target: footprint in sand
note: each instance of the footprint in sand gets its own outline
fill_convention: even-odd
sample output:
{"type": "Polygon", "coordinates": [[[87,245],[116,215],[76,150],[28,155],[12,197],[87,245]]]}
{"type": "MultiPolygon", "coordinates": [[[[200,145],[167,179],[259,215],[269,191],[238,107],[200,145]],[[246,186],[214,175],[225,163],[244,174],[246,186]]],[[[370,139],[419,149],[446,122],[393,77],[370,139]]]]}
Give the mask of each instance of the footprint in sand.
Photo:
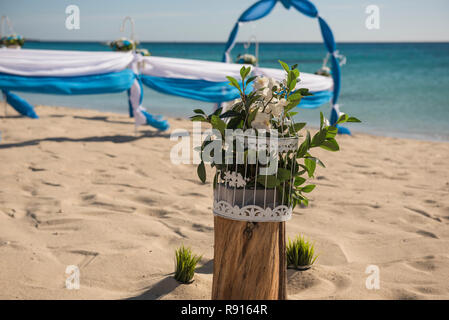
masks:
{"type": "Polygon", "coordinates": [[[433,233],[423,230],[419,230],[417,231],[416,232],[416,233],[423,236],[432,238],[437,239],[439,239],[438,236],[437,236],[433,233]]]}
{"type": "Polygon", "coordinates": [[[427,256],[420,259],[406,262],[406,265],[416,270],[427,272],[431,272],[436,270],[438,268],[437,267],[434,261],[435,256],[427,256]]]}
{"type": "Polygon", "coordinates": [[[415,213],[417,213],[423,216],[434,220],[440,222],[442,222],[440,218],[432,216],[432,215],[421,209],[414,208],[412,207],[405,206],[403,207],[415,213]]]}
{"type": "Polygon", "coordinates": [[[320,266],[315,266],[310,269],[305,271],[300,271],[289,269],[287,273],[287,280],[288,282],[287,287],[289,295],[301,295],[303,294],[309,298],[322,298],[336,295],[347,289],[351,285],[351,281],[349,277],[332,271],[325,270],[320,266]]]}

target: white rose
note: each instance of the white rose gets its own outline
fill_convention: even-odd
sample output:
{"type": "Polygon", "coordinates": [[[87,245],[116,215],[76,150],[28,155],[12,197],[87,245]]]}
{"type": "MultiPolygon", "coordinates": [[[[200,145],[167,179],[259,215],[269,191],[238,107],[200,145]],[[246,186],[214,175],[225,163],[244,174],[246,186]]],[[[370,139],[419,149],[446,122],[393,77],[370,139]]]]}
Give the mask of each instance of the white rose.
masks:
{"type": "Polygon", "coordinates": [[[270,101],[273,95],[273,93],[271,89],[269,88],[264,88],[262,92],[262,96],[265,102],[266,100],[266,102],[270,101]]]}
{"type": "Polygon", "coordinates": [[[263,130],[268,130],[271,128],[270,119],[270,115],[266,113],[257,113],[255,118],[252,122],[251,124],[252,128],[260,130],[265,129],[263,130]]]}
{"type": "Polygon", "coordinates": [[[257,90],[267,87],[269,83],[269,79],[265,77],[257,77],[255,81],[254,82],[254,89],[257,90]]]}
{"type": "Polygon", "coordinates": [[[279,90],[280,85],[278,81],[277,81],[273,78],[269,78],[268,87],[271,89],[276,86],[279,90]]]}
{"type": "Polygon", "coordinates": [[[265,110],[267,113],[271,113],[274,117],[278,117],[283,113],[285,106],[289,105],[288,104],[288,101],[285,99],[283,98],[279,100],[275,99],[274,99],[272,103],[269,104],[265,110]]]}

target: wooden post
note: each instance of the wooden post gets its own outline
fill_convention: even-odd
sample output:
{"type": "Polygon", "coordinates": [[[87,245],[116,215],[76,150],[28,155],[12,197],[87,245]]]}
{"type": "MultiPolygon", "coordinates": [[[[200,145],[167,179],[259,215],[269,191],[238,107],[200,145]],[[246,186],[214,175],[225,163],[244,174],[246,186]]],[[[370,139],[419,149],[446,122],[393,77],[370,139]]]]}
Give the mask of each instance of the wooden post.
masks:
{"type": "Polygon", "coordinates": [[[287,298],[286,287],[285,222],[260,222],[254,223],[227,219],[215,216],[214,221],[215,234],[214,251],[214,267],[212,291],[212,299],[222,300],[227,299],[235,300],[239,299],[246,300],[282,300],[287,298]]]}

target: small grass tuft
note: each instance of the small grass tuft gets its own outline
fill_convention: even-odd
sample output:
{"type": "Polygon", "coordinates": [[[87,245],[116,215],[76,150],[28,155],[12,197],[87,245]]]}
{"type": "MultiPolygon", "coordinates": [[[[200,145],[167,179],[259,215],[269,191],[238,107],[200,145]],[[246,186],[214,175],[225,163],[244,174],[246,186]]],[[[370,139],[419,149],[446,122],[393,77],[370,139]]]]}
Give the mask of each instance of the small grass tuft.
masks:
{"type": "Polygon", "coordinates": [[[314,245],[310,242],[299,235],[292,241],[289,237],[286,249],[287,255],[287,265],[296,269],[304,269],[305,267],[309,267],[314,263],[317,258],[314,253],[314,245]]]}
{"type": "Polygon", "coordinates": [[[195,271],[197,263],[201,260],[202,256],[193,255],[193,254],[190,248],[186,248],[183,244],[180,248],[176,249],[175,254],[175,274],[174,276],[176,280],[182,283],[189,283],[192,281],[195,271]]]}

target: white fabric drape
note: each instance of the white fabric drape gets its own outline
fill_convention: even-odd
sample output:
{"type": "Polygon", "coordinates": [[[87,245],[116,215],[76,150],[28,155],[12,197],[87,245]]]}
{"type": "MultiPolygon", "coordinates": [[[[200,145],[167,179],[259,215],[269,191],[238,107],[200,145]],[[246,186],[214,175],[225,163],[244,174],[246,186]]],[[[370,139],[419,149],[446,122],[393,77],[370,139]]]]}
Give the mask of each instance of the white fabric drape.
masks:
{"type": "Polygon", "coordinates": [[[77,51],[55,50],[38,50],[28,49],[16,50],[5,48],[0,48],[0,73],[23,76],[46,76],[50,77],[54,76],[59,77],[77,76],[101,74],[120,71],[126,69],[134,61],[134,54],[131,52],[121,53],[123,52],[95,52],[77,51]]]}
{"type": "MultiPolygon", "coordinates": [[[[140,73],[147,75],[156,77],[211,81],[216,82],[222,82],[227,81],[226,76],[231,76],[237,79],[240,79],[240,70],[243,65],[236,64],[188,59],[153,57],[143,57],[141,66],[140,73]]],[[[312,92],[332,90],[333,83],[332,78],[306,73],[301,73],[300,77],[301,81],[298,83],[297,88],[308,88],[312,92]]],[[[271,77],[279,81],[285,79],[285,71],[281,69],[253,67],[255,75],[271,77]]]]}

